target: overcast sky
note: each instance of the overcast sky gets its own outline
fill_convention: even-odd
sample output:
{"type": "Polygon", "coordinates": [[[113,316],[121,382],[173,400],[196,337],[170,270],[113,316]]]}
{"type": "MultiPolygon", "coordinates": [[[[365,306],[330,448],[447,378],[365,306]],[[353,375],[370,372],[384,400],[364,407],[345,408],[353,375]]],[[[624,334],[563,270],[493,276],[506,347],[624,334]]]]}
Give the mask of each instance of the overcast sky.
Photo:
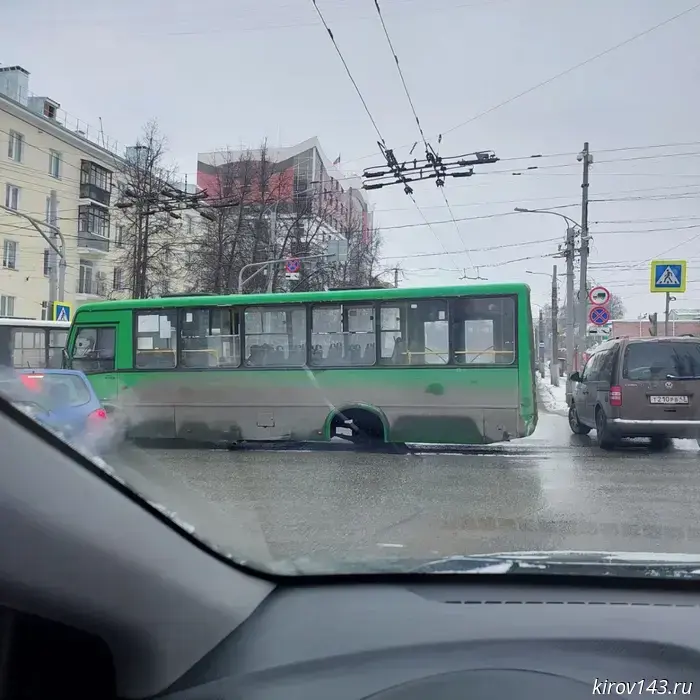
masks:
{"type": "MultiPolygon", "coordinates": [[[[448,180],[444,192],[458,221],[454,224],[441,194],[431,181],[415,184],[415,198],[427,220],[431,228],[399,186],[371,192],[377,222],[383,230],[385,263],[402,267],[405,285],[446,284],[477,273],[492,282],[525,280],[532,286],[535,303],[547,302],[553,261],[551,256],[567,224],[556,216],[512,213],[513,207],[552,208],[580,221],[581,167],[575,157],[587,140],[595,159],[590,181],[591,277],[623,297],[629,316],[663,309],[663,295],[649,295],[648,260],[660,256],[689,260],[689,291],[675,303],[680,308],[700,308],[700,43],[700,7],[543,85],[536,86],[694,6],[689,0],[378,0],[425,135],[446,156],[491,149],[502,161],[478,168],[473,179],[448,180]]],[[[30,91],[56,99],[70,114],[98,128],[101,116],[105,134],[125,144],[135,141],[144,122],[155,117],[167,137],[172,158],[193,182],[197,153],[224,147],[257,146],[263,138],[289,145],[317,135],[331,161],[340,154],[346,174],[379,163],[377,135],[310,0],[122,0],[115,2],[27,0],[4,5],[0,30],[1,64],[20,64],[30,72],[30,91]]],[[[405,156],[419,135],[373,0],[316,0],[388,146],[405,156]]]]}

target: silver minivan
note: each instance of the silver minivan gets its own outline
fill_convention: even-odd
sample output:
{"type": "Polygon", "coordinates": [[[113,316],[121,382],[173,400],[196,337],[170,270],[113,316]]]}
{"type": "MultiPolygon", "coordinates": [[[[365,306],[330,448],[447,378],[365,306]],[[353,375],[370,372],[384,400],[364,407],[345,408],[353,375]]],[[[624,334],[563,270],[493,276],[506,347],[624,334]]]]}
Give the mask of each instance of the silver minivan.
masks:
{"type": "Polygon", "coordinates": [[[604,343],[591,355],[580,373],[570,374],[567,395],[569,406],[569,424],[573,433],[585,435],[595,428],[599,447],[610,450],[623,438],[648,437],[655,447],[665,447],[671,438],[688,438],[700,440],[700,338],[674,337],[670,338],[618,338],[604,343]]]}

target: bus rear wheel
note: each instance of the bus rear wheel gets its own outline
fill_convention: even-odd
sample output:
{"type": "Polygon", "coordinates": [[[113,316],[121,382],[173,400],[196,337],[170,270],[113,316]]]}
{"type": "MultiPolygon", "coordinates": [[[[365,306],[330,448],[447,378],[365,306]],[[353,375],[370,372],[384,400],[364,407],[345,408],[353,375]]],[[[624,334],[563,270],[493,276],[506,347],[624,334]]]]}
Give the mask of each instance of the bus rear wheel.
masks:
{"type": "Polygon", "coordinates": [[[364,409],[352,408],[334,415],[330,428],[330,438],[339,437],[354,443],[363,445],[381,443],[385,442],[385,434],[383,422],[375,413],[364,409]]]}

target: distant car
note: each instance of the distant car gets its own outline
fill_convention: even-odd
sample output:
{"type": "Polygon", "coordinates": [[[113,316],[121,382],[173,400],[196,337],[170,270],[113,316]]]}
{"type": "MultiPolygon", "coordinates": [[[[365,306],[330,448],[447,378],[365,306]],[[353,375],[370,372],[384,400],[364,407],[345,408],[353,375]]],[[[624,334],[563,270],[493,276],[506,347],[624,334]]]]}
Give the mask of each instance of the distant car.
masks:
{"type": "Polygon", "coordinates": [[[700,440],[700,339],[688,337],[621,338],[602,343],[591,355],[580,373],[576,372],[569,376],[570,391],[567,395],[569,406],[569,423],[573,433],[585,435],[595,428],[599,447],[610,450],[622,438],[647,437],[658,447],[667,445],[670,438],[687,438],[700,440]]]}
{"type": "Polygon", "coordinates": [[[97,454],[112,447],[116,433],[105,410],[85,374],[78,370],[44,369],[40,370],[18,370],[10,376],[5,376],[0,383],[0,392],[16,406],[40,423],[59,434],[68,442],[97,454]]]}

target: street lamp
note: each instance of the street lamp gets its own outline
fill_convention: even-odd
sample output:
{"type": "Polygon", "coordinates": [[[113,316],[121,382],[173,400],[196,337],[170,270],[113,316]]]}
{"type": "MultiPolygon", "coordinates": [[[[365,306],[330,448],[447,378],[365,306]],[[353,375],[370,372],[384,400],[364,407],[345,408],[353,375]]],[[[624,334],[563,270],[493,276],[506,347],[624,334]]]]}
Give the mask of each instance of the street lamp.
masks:
{"type": "Polygon", "coordinates": [[[526,208],[516,207],[513,211],[520,213],[548,214],[557,216],[565,220],[570,223],[573,228],[579,231],[583,228],[574,220],[567,216],[563,214],[549,210],[530,209],[526,208]]]}
{"type": "MultiPolygon", "coordinates": [[[[582,226],[569,217],[559,212],[549,210],[531,209],[516,207],[514,211],[520,213],[547,214],[557,216],[567,222],[566,257],[567,270],[566,274],[567,280],[566,295],[567,299],[566,338],[566,351],[567,371],[571,372],[573,368],[575,351],[574,344],[574,259],[574,239],[576,234],[582,232],[582,226]]],[[[585,300],[580,300],[582,309],[581,313],[582,317],[579,321],[579,333],[582,349],[584,344],[586,324],[586,320],[584,316],[586,308],[585,300]]],[[[584,290],[587,286],[586,280],[582,278],[581,283],[584,290]]]]}

